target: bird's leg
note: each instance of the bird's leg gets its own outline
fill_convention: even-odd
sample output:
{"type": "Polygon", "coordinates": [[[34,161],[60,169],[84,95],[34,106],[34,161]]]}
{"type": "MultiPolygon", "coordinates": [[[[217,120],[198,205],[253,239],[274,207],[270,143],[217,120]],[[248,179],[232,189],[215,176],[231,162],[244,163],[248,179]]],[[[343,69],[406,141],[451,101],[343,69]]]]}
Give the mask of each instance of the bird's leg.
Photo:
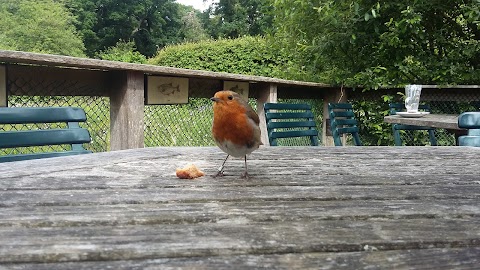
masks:
{"type": "Polygon", "coordinates": [[[216,174],[212,177],[215,177],[224,176],[223,172],[224,168],[224,166],[229,156],[228,154],[227,156],[220,167],[219,168],[217,174],[216,174]]]}
{"type": "Polygon", "coordinates": [[[244,178],[248,180],[249,180],[249,178],[247,166],[247,157],[245,154],[245,171],[242,175],[242,178],[244,178]]]}

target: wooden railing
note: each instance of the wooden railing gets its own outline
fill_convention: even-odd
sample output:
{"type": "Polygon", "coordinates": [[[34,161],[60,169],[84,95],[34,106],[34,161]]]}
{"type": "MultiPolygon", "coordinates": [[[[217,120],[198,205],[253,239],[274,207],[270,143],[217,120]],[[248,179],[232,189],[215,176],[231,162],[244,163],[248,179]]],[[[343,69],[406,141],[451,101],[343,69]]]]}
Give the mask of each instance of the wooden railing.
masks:
{"type": "MultiPolygon", "coordinates": [[[[175,68],[159,66],[80,58],[13,51],[0,51],[0,106],[6,106],[7,96],[15,90],[16,85],[7,86],[9,79],[14,78],[29,82],[33,85],[37,82],[54,81],[62,80],[65,85],[74,84],[81,84],[86,86],[69,89],[61,88],[50,89],[48,95],[40,89],[26,85],[22,90],[22,95],[31,96],[47,96],[51,95],[62,96],[101,96],[109,98],[110,106],[110,150],[115,150],[144,147],[144,111],[146,92],[146,82],[149,76],[164,76],[184,78],[188,79],[188,96],[210,98],[216,91],[224,89],[224,82],[229,81],[248,83],[249,97],[257,99],[257,110],[261,120],[262,140],[264,144],[268,146],[268,141],[263,106],[267,102],[276,102],[278,98],[297,99],[314,99],[323,100],[322,131],[322,139],[323,145],[329,146],[333,145],[333,138],[328,135],[329,125],[329,119],[327,106],[328,102],[344,102],[348,100],[381,100],[382,94],[394,95],[404,90],[399,88],[388,88],[365,92],[360,89],[346,88],[319,83],[287,80],[265,77],[175,68]]],[[[480,101],[480,85],[448,86],[424,85],[422,92],[422,101],[480,101]]]]}
{"type": "MultiPolygon", "coordinates": [[[[88,89],[81,88],[74,91],[53,90],[55,95],[75,95],[84,96],[92,95],[109,97],[110,103],[110,150],[115,150],[144,147],[144,123],[145,83],[147,76],[157,75],[187,78],[189,82],[188,93],[190,97],[211,97],[216,91],[222,90],[224,81],[249,82],[249,97],[257,98],[257,110],[260,116],[264,144],[268,144],[263,106],[264,102],[276,102],[278,97],[326,99],[326,97],[339,95],[340,88],[318,83],[287,80],[265,77],[175,68],[159,66],[80,58],[13,51],[0,51],[0,95],[3,99],[4,107],[6,103],[6,97],[10,92],[5,83],[10,75],[28,81],[61,79],[65,81],[80,82],[90,86],[88,89]]],[[[26,95],[42,95],[41,91],[32,88],[22,93],[26,95]]],[[[0,107],[3,102],[0,97],[0,107]]]]}

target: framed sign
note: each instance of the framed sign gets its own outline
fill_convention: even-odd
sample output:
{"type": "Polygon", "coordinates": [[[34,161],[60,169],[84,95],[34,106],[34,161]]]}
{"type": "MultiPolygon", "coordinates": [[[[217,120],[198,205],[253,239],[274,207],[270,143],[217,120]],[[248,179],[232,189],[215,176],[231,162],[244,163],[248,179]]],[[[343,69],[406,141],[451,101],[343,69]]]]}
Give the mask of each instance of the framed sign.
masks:
{"type": "Polygon", "coordinates": [[[228,81],[224,81],[224,85],[223,86],[224,90],[229,90],[233,91],[237,93],[243,97],[248,100],[249,90],[249,84],[248,82],[228,81]]]}
{"type": "Polygon", "coordinates": [[[145,96],[146,102],[144,102],[148,105],[175,104],[184,104],[188,103],[188,98],[189,82],[188,78],[174,77],[152,76],[147,76],[146,89],[147,92],[145,96]]]}
{"type": "Polygon", "coordinates": [[[6,107],[7,105],[7,90],[6,83],[7,85],[6,76],[6,67],[1,65],[0,66],[0,107],[6,107]]]}

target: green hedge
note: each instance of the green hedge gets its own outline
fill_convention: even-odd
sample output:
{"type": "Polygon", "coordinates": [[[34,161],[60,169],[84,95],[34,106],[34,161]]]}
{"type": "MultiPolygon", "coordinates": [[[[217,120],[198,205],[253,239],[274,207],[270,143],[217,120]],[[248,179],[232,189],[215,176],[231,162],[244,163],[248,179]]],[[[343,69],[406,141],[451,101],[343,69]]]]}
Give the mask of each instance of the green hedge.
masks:
{"type": "Polygon", "coordinates": [[[169,46],[159,51],[157,55],[149,60],[150,64],[197,70],[205,70],[217,72],[223,72],[281,78],[285,77],[285,67],[289,61],[287,55],[283,55],[271,47],[265,38],[248,36],[236,39],[227,39],[213,40],[169,46]]]}

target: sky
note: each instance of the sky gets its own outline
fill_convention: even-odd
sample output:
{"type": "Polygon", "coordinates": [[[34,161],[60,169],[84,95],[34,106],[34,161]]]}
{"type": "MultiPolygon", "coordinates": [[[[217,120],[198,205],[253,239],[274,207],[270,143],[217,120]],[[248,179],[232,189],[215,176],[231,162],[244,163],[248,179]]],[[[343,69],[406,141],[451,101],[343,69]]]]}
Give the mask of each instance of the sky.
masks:
{"type": "Polygon", "coordinates": [[[202,0],[176,0],[176,2],[186,5],[192,6],[197,9],[203,11],[209,7],[210,3],[215,2],[217,1],[213,0],[208,0],[205,2],[202,0]]]}

